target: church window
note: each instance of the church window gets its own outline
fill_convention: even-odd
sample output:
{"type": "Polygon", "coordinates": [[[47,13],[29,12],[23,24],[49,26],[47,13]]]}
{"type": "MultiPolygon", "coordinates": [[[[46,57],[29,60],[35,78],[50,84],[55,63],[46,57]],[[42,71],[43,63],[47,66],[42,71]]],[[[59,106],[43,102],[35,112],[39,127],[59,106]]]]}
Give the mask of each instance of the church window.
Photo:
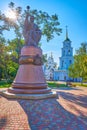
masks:
{"type": "Polygon", "coordinates": [[[59,77],[58,75],[58,79],[59,81],[59,77]]]}
{"type": "Polygon", "coordinates": [[[65,49],[64,51],[64,56],[65,54],[65,49]]]}
{"type": "Polygon", "coordinates": [[[62,61],[62,66],[63,68],[64,61],[62,61]]]}
{"type": "Polygon", "coordinates": [[[64,76],[64,80],[66,81],[66,76],[64,76]]]}
{"type": "Polygon", "coordinates": [[[70,55],[70,50],[68,50],[68,54],[70,55]]]}
{"type": "Polygon", "coordinates": [[[69,63],[71,64],[72,62],[70,59],[69,63]]]}

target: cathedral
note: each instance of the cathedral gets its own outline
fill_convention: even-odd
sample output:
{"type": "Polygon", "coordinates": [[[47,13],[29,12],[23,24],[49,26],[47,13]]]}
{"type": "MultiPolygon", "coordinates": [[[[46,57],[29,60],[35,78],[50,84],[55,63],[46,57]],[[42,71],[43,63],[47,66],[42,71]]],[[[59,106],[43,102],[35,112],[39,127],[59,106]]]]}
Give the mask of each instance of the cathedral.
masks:
{"type": "Polygon", "coordinates": [[[61,54],[62,54],[60,58],[59,56],[59,66],[57,69],[56,64],[54,61],[52,54],[51,55],[48,59],[46,64],[44,64],[44,71],[46,79],[49,80],[64,81],[72,81],[76,79],[74,79],[69,77],[68,74],[68,69],[70,65],[74,62],[73,53],[73,49],[71,45],[71,41],[68,37],[68,31],[66,26],[66,37],[64,41],[63,42],[63,46],[61,50],[61,54]]]}
{"type": "Polygon", "coordinates": [[[48,59],[46,63],[44,65],[44,71],[46,79],[47,80],[54,80],[54,73],[56,70],[56,64],[57,66],[56,62],[54,62],[53,56],[51,52],[51,55],[48,59]]]}

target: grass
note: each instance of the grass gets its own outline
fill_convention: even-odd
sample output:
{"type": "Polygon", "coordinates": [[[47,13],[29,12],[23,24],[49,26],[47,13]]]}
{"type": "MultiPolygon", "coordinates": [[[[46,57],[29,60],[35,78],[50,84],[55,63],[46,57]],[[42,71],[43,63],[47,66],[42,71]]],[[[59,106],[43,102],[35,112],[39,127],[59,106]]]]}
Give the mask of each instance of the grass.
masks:
{"type": "MultiPolygon", "coordinates": [[[[63,84],[64,83],[61,84],[56,81],[47,81],[49,87],[53,88],[64,87],[69,87],[69,86],[65,84],[67,83],[63,84]]],[[[87,87],[87,84],[83,83],[83,84],[75,82],[70,83],[73,85],[70,87],[78,87],[76,86],[83,87],[87,87]]]]}
{"type": "Polygon", "coordinates": [[[8,81],[2,80],[4,81],[0,81],[0,88],[6,88],[10,87],[11,83],[6,82],[8,81]]]}
{"type": "MultiPolygon", "coordinates": [[[[70,87],[68,86],[67,85],[63,83],[61,84],[56,81],[47,81],[48,87],[52,88],[65,87],[70,87]]],[[[2,80],[1,82],[0,80],[0,88],[9,88],[11,86],[11,82],[7,82],[6,80],[2,80]]],[[[76,83],[72,83],[73,88],[74,87],[78,86],[87,87],[87,84],[76,83]]]]}
{"type": "MultiPolygon", "coordinates": [[[[63,87],[69,87],[64,84],[60,84],[57,82],[47,81],[48,87],[54,88],[63,87]]],[[[0,88],[9,88],[11,85],[11,83],[9,83],[5,80],[1,81],[0,82],[0,88]]]]}
{"type": "Polygon", "coordinates": [[[51,81],[47,81],[48,85],[48,87],[54,88],[63,87],[69,87],[65,84],[61,84],[55,81],[53,82],[51,81]]]}
{"type": "Polygon", "coordinates": [[[84,84],[78,83],[74,82],[76,83],[71,83],[76,86],[81,86],[79,87],[83,86],[81,87],[87,87],[87,84],[83,83],[84,84]]]}

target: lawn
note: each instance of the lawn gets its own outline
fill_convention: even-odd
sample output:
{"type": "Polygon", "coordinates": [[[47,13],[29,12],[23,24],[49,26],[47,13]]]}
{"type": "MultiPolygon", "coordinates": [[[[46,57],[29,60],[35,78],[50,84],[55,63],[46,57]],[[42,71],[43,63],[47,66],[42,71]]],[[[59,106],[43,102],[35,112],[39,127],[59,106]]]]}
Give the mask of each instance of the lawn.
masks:
{"type": "MultiPolygon", "coordinates": [[[[60,83],[56,81],[47,81],[48,87],[52,88],[65,87],[70,87],[65,84],[67,83],[60,83]]],[[[7,82],[6,80],[2,80],[1,82],[0,80],[0,88],[7,88],[11,86],[11,82],[7,82]]],[[[77,83],[72,83],[73,88],[74,87],[79,86],[87,87],[87,84],[83,83],[85,84],[77,83]]]]}
{"type": "MultiPolygon", "coordinates": [[[[54,88],[63,87],[69,87],[64,84],[60,84],[57,82],[53,82],[55,81],[51,82],[53,81],[47,81],[48,87],[54,88]]],[[[8,81],[2,80],[4,81],[0,81],[0,88],[7,88],[11,86],[11,83],[6,82],[8,81]]]]}
{"type": "Polygon", "coordinates": [[[0,81],[0,88],[7,88],[11,86],[11,83],[9,83],[5,80],[1,80],[3,81],[0,81]]]}
{"type": "Polygon", "coordinates": [[[78,87],[76,86],[83,87],[87,87],[87,83],[83,83],[83,84],[75,82],[71,82],[72,85],[68,86],[68,85],[65,84],[67,83],[60,83],[56,81],[47,81],[49,87],[53,88],[64,87],[71,87],[69,86],[74,87],[78,87]]]}
{"type": "Polygon", "coordinates": [[[83,87],[87,87],[87,83],[82,83],[84,84],[79,83],[75,83],[77,82],[71,84],[81,87],[82,86],[83,87]]]}
{"type": "Polygon", "coordinates": [[[61,84],[56,81],[47,81],[48,85],[48,87],[54,88],[63,87],[69,87],[64,83],[65,84],[61,83],[61,84]]]}

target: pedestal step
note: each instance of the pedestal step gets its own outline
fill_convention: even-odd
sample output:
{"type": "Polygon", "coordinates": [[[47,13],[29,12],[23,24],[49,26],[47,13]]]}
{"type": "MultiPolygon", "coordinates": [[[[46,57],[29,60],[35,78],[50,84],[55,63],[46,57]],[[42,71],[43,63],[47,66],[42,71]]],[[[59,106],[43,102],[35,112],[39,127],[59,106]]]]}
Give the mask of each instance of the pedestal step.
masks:
{"type": "Polygon", "coordinates": [[[51,92],[51,89],[50,88],[46,88],[42,89],[43,88],[40,89],[36,89],[38,88],[34,89],[29,88],[31,89],[28,88],[28,89],[23,88],[25,89],[21,88],[23,89],[15,88],[10,88],[9,87],[8,92],[15,94],[42,94],[51,92]]]}
{"type": "Polygon", "coordinates": [[[45,94],[16,94],[10,93],[7,91],[3,91],[1,92],[0,93],[1,95],[7,98],[14,99],[23,99],[36,100],[40,99],[53,98],[57,98],[57,93],[56,92],[52,92],[45,94]]]}

